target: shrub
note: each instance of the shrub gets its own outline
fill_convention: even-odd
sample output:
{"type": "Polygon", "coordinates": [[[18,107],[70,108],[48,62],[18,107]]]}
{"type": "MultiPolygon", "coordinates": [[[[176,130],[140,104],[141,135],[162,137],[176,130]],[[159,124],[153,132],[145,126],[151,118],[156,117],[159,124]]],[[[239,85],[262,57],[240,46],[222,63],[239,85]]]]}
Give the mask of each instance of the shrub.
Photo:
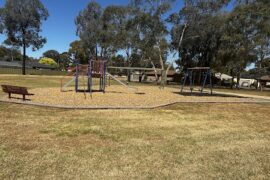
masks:
{"type": "Polygon", "coordinates": [[[53,59],[45,57],[41,58],[39,62],[40,64],[49,65],[55,67],[57,66],[57,64],[53,59]]]}

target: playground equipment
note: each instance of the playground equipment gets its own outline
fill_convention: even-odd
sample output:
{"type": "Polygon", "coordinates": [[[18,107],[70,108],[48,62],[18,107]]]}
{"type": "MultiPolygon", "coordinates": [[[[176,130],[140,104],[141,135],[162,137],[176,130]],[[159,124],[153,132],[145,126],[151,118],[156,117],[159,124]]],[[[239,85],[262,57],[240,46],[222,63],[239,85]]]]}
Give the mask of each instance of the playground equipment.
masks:
{"type": "Polygon", "coordinates": [[[74,83],[75,91],[76,92],[90,92],[88,93],[97,92],[101,92],[105,93],[106,83],[105,84],[106,78],[106,65],[107,61],[103,60],[97,60],[99,61],[93,60],[89,60],[89,64],[85,65],[84,65],[77,63],[75,67],[70,69],[70,72],[66,75],[69,76],[74,76],[68,82],[64,83],[64,78],[61,79],[61,90],[62,92],[66,91],[66,88],[74,83]],[[93,88],[94,84],[93,82],[93,78],[98,79],[99,81],[99,89],[95,89],[93,88]],[[81,84],[79,81],[83,81],[81,84]],[[80,84],[83,86],[81,88],[80,84]],[[86,81],[88,82],[86,84],[85,81],[86,81]]]}
{"type": "MultiPolygon", "coordinates": [[[[95,91],[96,92],[101,92],[105,93],[106,83],[105,85],[106,71],[106,65],[107,61],[98,61],[90,60],[88,65],[84,65],[78,64],[76,65],[75,78],[75,91],[78,92],[89,92],[91,93],[95,91]],[[86,77],[87,75],[87,89],[83,89],[83,90],[79,88],[79,76],[82,76],[84,80],[85,75],[86,77]],[[95,78],[99,79],[99,88],[98,90],[94,90],[93,87],[93,78],[95,78]]],[[[85,88],[85,85],[82,86],[85,88]]]]}
{"type": "Polygon", "coordinates": [[[76,92],[85,92],[83,93],[89,92],[90,94],[93,92],[101,92],[105,93],[106,85],[106,81],[109,77],[110,78],[114,80],[126,88],[131,91],[136,92],[138,91],[138,89],[134,87],[132,87],[122,82],[118,79],[109,73],[107,71],[107,61],[103,60],[90,60],[88,65],[76,64],[76,66],[75,67],[70,69],[70,72],[66,75],[69,76],[73,76],[73,78],[68,81],[69,82],[64,83],[64,78],[62,78],[61,83],[61,90],[62,92],[66,91],[67,87],[68,87],[74,83],[75,91],[76,92]],[[99,81],[99,89],[95,89],[93,88],[95,83],[93,81],[94,79],[99,81]],[[82,81],[82,83],[79,82],[82,81]],[[87,81],[87,83],[84,82],[87,81]],[[82,84],[82,86],[79,85],[82,84]]]}
{"type": "Polygon", "coordinates": [[[201,93],[202,94],[207,83],[208,82],[210,86],[211,92],[211,96],[213,93],[212,87],[213,89],[212,82],[212,75],[211,68],[209,67],[195,67],[193,68],[188,68],[185,73],[184,78],[184,80],[181,89],[181,94],[183,91],[184,87],[186,84],[187,80],[189,80],[189,84],[191,93],[192,94],[194,89],[194,85],[196,77],[196,75],[198,75],[200,76],[197,76],[197,79],[201,86],[201,89],[199,89],[201,93]]]}
{"type": "Polygon", "coordinates": [[[138,92],[137,91],[139,90],[135,87],[132,87],[124,83],[109,73],[106,73],[106,75],[110,78],[111,78],[123,86],[132,91],[138,92]]]}

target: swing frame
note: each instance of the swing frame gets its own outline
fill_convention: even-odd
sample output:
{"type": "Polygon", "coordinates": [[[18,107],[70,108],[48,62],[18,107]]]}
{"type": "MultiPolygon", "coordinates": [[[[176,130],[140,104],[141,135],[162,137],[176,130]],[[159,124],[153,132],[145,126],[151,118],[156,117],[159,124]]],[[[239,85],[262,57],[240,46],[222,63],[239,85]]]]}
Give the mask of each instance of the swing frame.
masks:
{"type": "Polygon", "coordinates": [[[195,78],[195,73],[198,72],[200,73],[200,82],[201,86],[200,93],[202,95],[208,80],[210,87],[211,91],[211,95],[213,95],[213,91],[212,76],[212,72],[210,67],[194,67],[192,68],[188,68],[185,73],[184,75],[184,79],[181,88],[181,93],[183,93],[184,88],[188,80],[189,80],[189,83],[191,95],[193,94],[195,78]],[[201,79],[201,77],[203,74],[203,79],[201,79]]]}

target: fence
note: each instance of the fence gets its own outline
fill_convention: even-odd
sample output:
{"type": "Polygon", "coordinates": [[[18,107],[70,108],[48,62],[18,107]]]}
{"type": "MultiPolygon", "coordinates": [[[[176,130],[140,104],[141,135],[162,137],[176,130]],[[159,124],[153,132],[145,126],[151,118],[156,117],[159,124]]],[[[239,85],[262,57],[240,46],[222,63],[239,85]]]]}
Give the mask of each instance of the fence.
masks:
{"type": "MultiPolygon", "coordinates": [[[[28,69],[27,67],[26,72],[26,74],[29,75],[42,75],[55,76],[60,75],[58,76],[63,76],[67,74],[67,72],[65,72],[54,70],[48,70],[42,69],[44,70],[40,69],[41,70],[35,69],[28,69]]],[[[0,67],[0,74],[22,74],[22,69],[20,68],[10,68],[0,67]]]]}

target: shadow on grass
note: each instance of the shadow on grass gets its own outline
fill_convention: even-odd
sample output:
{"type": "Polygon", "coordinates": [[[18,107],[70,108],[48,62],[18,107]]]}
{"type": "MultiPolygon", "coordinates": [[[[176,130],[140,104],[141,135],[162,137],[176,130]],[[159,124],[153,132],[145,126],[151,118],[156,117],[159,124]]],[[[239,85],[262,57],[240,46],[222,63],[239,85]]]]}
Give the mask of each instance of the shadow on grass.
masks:
{"type": "Polygon", "coordinates": [[[233,98],[246,99],[246,97],[242,97],[234,95],[221,94],[217,94],[213,93],[212,96],[210,93],[192,92],[193,93],[189,92],[174,92],[174,94],[176,94],[184,96],[189,96],[204,97],[222,97],[233,98]]]}
{"type": "Polygon", "coordinates": [[[13,99],[17,100],[20,100],[24,102],[28,102],[26,101],[30,102],[32,100],[30,99],[25,98],[23,101],[23,98],[16,97],[12,97],[7,99],[11,100],[13,99]]]}

